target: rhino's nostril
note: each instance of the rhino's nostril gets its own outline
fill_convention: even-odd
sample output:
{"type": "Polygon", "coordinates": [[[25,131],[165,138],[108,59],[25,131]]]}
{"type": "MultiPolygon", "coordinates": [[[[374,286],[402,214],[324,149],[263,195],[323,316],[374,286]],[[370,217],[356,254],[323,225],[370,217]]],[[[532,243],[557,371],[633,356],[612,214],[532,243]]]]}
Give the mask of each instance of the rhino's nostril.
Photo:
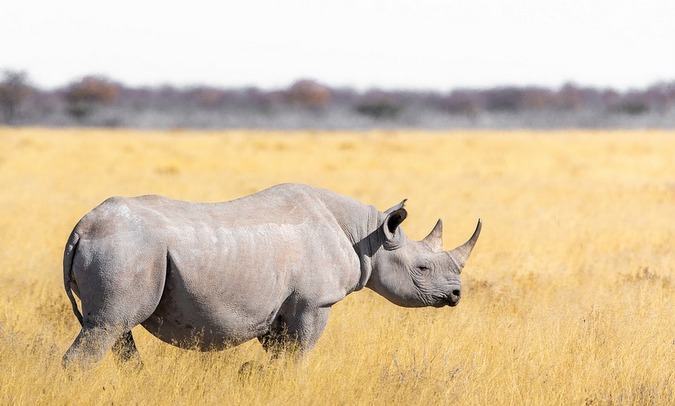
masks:
{"type": "Polygon", "coordinates": [[[458,289],[456,289],[452,291],[453,296],[457,297],[458,299],[461,295],[461,291],[458,289]]]}

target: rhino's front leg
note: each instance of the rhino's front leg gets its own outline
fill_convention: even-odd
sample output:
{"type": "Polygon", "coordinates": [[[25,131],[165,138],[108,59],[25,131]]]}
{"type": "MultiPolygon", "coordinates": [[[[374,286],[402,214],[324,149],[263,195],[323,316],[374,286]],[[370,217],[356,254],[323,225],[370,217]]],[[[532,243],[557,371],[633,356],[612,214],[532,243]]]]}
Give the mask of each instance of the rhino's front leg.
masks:
{"type": "Polygon", "coordinates": [[[314,347],[318,341],[326,326],[331,307],[322,307],[307,311],[301,314],[299,319],[299,323],[296,327],[297,342],[299,346],[300,355],[308,354],[314,347]]]}
{"type": "Polygon", "coordinates": [[[280,314],[275,321],[270,331],[260,339],[265,350],[271,353],[273,358],[277,358],[281,353],[290,352],[294,353],[298,358],[301,358],[312,350],[318,341],[326,325],[330,311],[330,307],[325,307],[313,308],[309,307],[289,315],[284,314],[280,314]]]}

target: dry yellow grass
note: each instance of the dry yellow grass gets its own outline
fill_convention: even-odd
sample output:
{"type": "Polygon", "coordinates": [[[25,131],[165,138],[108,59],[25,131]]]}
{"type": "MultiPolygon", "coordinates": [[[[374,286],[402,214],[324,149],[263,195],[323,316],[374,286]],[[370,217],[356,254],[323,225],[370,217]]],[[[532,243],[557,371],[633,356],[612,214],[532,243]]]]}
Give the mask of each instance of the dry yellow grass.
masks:
{"type": "Polygon", "coordinates": [[[115,130],[0,129],[0,404],[485,404],[675,404],[675,132],[463,132],[441,133],[395,132],[344,133],[178,132],[142,132],[115,130]],[[157,193],[188,200],[205,201],[228,200],[287,180],[329,188],[384,209],[407,197],[410,215],[404,226],[411,238],[423,238],[439,216],[444,218],[446,249],[466,240],[479,216],[484,220],[483,233],[464,273],[465,290],[461,304],[453,309],[400,309],[366,289],[335,305],[325,332],[307,364],[300,368],[279,362],[245,379],[236,372],[245,361],[266,362],[266,355],[255,341],[228,351],[204,354],[176,349],[162,343],[139,328],[133,330],[146,367],[140,373],[118,368],[110,356],[92,371],[64,372],[59,360],[79,330],[62,288],[61,250],[72,227],[81,216],[108,196],[157,193]]]}

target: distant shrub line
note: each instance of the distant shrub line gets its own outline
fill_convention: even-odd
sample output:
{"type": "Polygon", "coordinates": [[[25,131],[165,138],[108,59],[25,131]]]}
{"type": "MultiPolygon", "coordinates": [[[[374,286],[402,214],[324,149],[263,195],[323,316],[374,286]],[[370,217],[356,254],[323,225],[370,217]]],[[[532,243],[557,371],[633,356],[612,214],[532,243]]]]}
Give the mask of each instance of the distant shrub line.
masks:
{"type": "Polygon", "coordinates": [[[374,89],[359,91],[349,88],[333,88],[309,79],[300,80],[283,89],[266,90],[254,87],[238,88],[221,88],[210,86],[177,87],[169,85],[153,87],[131,87],[101,76],[89,75],[52,90],[41,89],[31,85],[26,72],[5,71],[0,86],[0,121],[8,125],[92,126],[154,128],[190,127],[199,128],[336,128],[404,127],[423,128],[482,128],[523,127],[542,128],[573,127],[640,127],[675,128],[675,82],[660,82],[643,89],[620,92],[612,89],[600,89],[568,83],[557,89],[535,86],[505,86],[486,89],[457,89],[445,92],[437,91],[390,90],[374,89]]]}

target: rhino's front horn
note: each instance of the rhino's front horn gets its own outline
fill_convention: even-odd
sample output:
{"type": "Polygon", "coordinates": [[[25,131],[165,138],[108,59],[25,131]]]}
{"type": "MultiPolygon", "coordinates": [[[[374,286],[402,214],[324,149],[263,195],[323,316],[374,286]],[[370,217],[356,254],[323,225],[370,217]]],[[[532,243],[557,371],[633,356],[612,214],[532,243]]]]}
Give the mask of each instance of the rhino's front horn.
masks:
{"type": "Polygon", "coordinates": [[[481,219],[479,219],[475,230],[473,234],[467,242],[460,246],[448,252],[452,257],[455,262],[458,265],[460,273],[469,257],[474,246],[479,236],[482,227],[482,223],[481,219]]]}

